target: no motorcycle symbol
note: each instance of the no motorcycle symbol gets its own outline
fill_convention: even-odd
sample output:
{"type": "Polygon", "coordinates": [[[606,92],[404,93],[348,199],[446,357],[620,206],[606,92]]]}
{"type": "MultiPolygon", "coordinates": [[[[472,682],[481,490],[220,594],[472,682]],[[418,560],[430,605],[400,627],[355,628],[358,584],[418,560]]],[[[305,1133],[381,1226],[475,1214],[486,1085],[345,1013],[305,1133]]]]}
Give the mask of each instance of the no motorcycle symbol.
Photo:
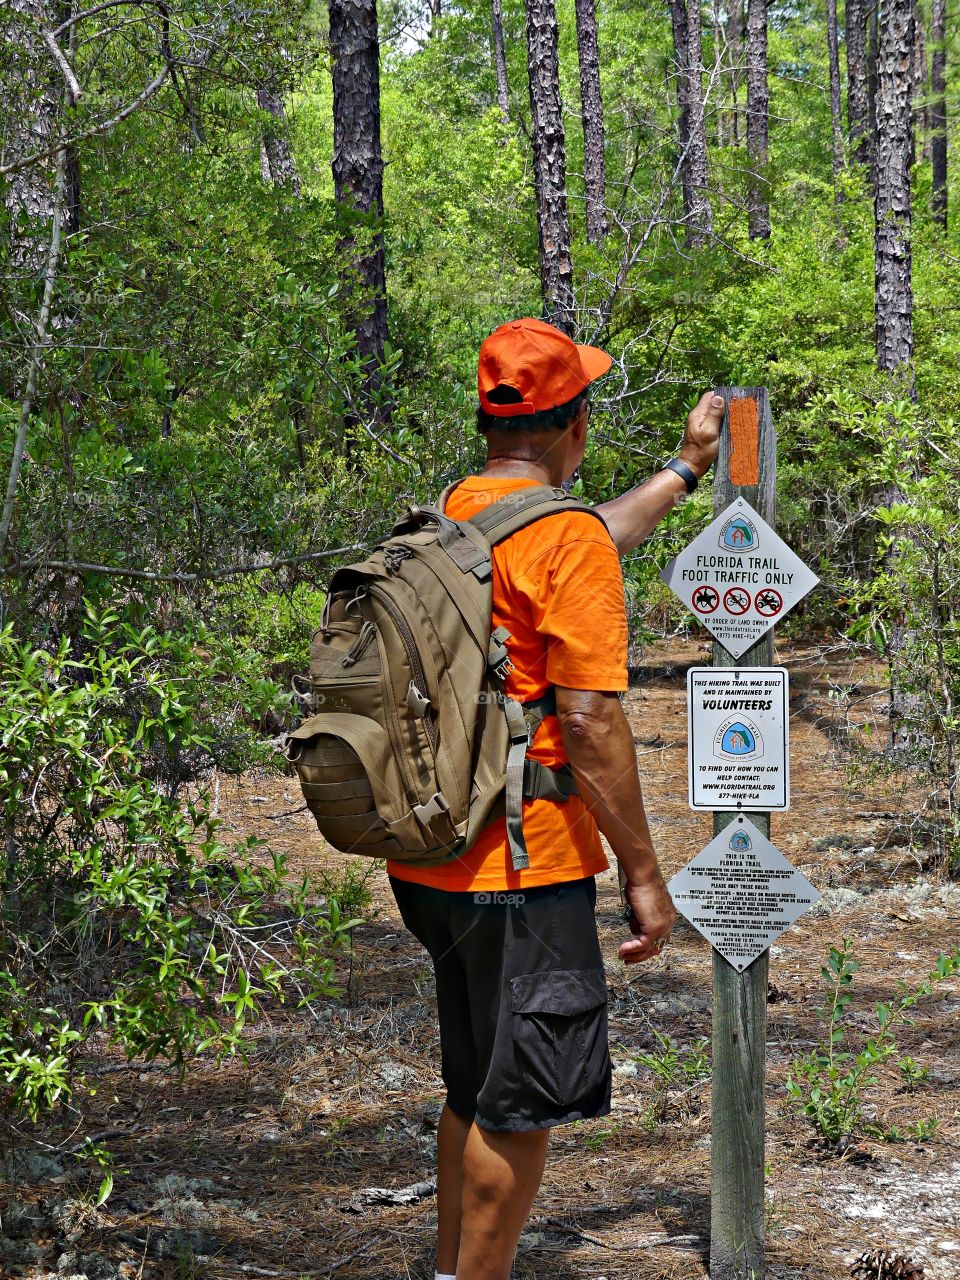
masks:
{"type": "Polygon", "coordinates": [[[724,597],[724,606],[728,613],[737,616],[745,614],[750,606],[751,599],[749,591],[737,587],[726,590],[724,597]]]}
{"type": "Polygon", "coordinates": [[[755,600],[756,611],[763,617],[775,617],[781,610],[783,606],[783,598],[778,590],[771,588],[766,588],[757,593],[755,600]]]}
{"type": "Polygon", "coordinates": [[[720,600],[719,592],[710,586],[702,586],[697,589],[693,596],[692,601],[693,608],[700,614],[711,614],[718,608],[720,600]]]}

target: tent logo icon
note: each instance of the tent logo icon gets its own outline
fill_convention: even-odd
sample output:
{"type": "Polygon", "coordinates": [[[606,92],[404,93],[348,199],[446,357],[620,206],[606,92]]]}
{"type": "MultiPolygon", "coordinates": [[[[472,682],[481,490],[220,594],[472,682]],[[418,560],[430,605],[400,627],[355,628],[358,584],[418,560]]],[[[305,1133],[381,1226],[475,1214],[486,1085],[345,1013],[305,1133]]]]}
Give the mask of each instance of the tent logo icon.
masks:
{"type": "Polygon", "coordinates": [[[714,755],[721,758],[739,760],[753,760],[763,755],[763,743],[759,728],[748,718],[729,717],[718,729],[714,738],[714,755]]]}
{"type": "Polygon", "coordinates": [[[756,551],[759,544],[758,532],[753,522],[741,513],[733,516],[724,523],[721,529],[718,542],[721,549],[732,552],[756,551]]]}

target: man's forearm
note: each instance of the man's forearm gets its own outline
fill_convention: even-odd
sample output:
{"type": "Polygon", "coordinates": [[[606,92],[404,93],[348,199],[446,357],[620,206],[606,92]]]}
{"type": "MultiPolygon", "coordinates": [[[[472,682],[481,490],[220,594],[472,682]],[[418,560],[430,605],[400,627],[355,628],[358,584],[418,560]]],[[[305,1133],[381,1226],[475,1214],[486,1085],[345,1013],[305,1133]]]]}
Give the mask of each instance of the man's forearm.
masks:
{"type": "Polygon", "coordinates": [[[660,873],[645,812],[641,787],[636,765],[633,735],[618,701],[612,714],[600,717],[579,714],[561,717],[565,747],[580,793],[630,882],[639,885],[658,880],[660,873]]]}
{"type": "MultiPolygon", "coordinates": [[[[637,547],[686,492],[684,480],[672,470],[662,470],[642,484],[615,499],[596,508],[605,521],[621,557],[637,547]]],[[[718,453],[720,428],[723,415],[723,399],[706,391],[688,416],[682,444],[678,456],[701,478],[708,472],[718,453]]]]}
{"type": "Polygon", "coordinates": [[[682,478],[673,470],[664,470],[617,498],[598,506],[597,510],[604,520],[621,558],[643,542],[659,522],[686,492],[686,487],[682,478]]]}

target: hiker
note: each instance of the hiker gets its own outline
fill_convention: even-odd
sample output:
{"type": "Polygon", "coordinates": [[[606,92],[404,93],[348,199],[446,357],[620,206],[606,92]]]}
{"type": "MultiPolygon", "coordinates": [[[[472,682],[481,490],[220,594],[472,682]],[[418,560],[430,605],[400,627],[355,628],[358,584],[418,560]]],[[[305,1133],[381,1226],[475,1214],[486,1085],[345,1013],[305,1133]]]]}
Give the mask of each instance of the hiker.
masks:
{"type": "MultiPolygon", "coordinates": [[[[606,1012],[607,990],[595,920],[596,874],[609,867],[598,834],[605,835],[625,877],[631,936],[618,950],[627,965],[659,956],[676,917],[649,835],[631,732],[618,695],[627,689],[627,623],[619,557],[637,547],[685,491],[690,493],[715,460],[724,402],[707,392],[689,416],[680,455],[640,487],[598,508],[605,524],[584,510],[558,511],[514,533],[493,550],[493,624],[510,634],[506,693],[522,705],[546,697],[545,712],[526,756],[553,771],[571,767],[577,794],[523,802],[523,828],[530,866],[514,871],[505,817],[491,821],[466,853],[438,867],[387,860],[390,882],[404,922],[429,952],[434,963],[446,1100],[438,1126],[438,1231],[435,1280],[507,1280],[522,1228],[541,1180],[551,1126],[609,1114],[611,1081],[606,1012]]],[[[444,511],[463,521],[495,500],[533,486],[568,484],[583,459],[590,412],[589,385],[611,368],[611,357],[536,319],[521,319],[500,326],[480,349],[478,428],[487,440],[487,465],[448,492],[444,511]]]]}

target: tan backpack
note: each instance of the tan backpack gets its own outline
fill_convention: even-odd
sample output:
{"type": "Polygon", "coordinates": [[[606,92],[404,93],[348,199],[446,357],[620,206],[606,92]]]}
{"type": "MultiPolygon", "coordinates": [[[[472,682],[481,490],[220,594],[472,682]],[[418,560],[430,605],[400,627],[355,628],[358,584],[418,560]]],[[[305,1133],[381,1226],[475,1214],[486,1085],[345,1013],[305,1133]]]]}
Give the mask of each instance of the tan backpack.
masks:
{"type": "Polygon", "coordinates": [[[530,487],[504,495],[468,520],[453,520],[443,513],[451,485],[435,506],[412,507],[365,561],[335,571],[320,626],[313,639],[304,699],[315,714],[287,737],[286,752],[323,836],[338,850],[421,865],[438,865],[465,853],[489,821],[505,813],[514,870],[529,866],[522,828],[522,800],[540,797],[563,802],[577,790],[570,769],[552,770],[526,757],[527,748],[544,717],[556,709],[553,688],[537,700],[523,705],[505,695],[504,678],[511,668],[505,628],[491,632],[491,548],[525,526],[560,511],[598,512],[557,488],[530,487]]]}

